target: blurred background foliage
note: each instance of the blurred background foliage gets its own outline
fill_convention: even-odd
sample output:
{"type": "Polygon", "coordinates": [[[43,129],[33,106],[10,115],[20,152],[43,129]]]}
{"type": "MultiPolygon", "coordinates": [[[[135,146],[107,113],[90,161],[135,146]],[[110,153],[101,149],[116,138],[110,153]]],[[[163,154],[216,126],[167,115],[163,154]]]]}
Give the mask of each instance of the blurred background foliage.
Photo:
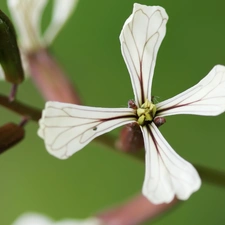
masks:
{"type": "MultiPolygon", "coordinates": [[[[26,137],[24,141],[0,156],[0,225],[10,225],[13,220],[22,213],[28,211],[35,211],[44,213],[56,219],[68,217],[77,218],[83,218],[130,198],[141,190],[144,174],[144,164],[125,155],[115,153],[93,142],[68,160],[61,161],[49,155],[45,149],[43,142],[36,134],[38,127],[36,123],[30,122],[26,127],[26,137]]],[[[76,10],[64,28],[51,47],[52,51],[79,90],[85,105],[108,107],[126,107],[128,100],[133,98],[132,90],[128,73],[120,51],[119,35],[124,22],[131,13],[134,1],[130,0],[123,1],[117,0],[110,1],[100,0],[91,1],[87,0],[80,0],[76,10]]],[[[225,64],[225,15],[224,10],[225,2],[221,0],[208,1],[160,0],[143,0],[138,3],[149,5],[159,5],[165,8],[169,16],[167,33],[159,52],[153,85],[153,94],[159,97],[159,101],[166,99],[194,85],[208,73],[215,64],[225,64]]],[[[167,123],[160,129],[167,140],[180,155],[191,162],[225,171],[225,144],[224,140],[225,128],[225,114],[217,117],[203,117],[182,115],[167,118],[167,123]]],[[[225,190],[203,182],[201,189],[190,198],[161,218],[144,224],[166,225],[171,224],[177,225],[202,224],[208,225],[216,224],[223,224],[225,220],[225,190]]],[[[40,108],[44,108],[44,101],[29,78],[19,88],[18,99],[29,104],[40,108]]],[[[0,124],[10,121],[19,122],[20,118],[16,115],[1,107],[0,118],[0,124]]],[[[43,28],[47,25],[51,11],[51,2],[44,15],[43,28]]],[[[8,83],[0,82],[1,93],[9,94],[10,87],[8,83]]],[[[1,10],[9,15],[5,0],[1,0],[1,10]]],[[[120,130],[116,130],[112,133],[116,136],[120,130]]]]}

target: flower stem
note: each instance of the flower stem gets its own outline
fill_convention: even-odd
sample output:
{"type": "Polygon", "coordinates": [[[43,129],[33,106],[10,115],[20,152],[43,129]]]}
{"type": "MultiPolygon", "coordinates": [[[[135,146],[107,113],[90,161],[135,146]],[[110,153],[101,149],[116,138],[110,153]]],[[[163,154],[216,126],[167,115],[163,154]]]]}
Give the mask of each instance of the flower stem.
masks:
{"type": "Polygon", "coordinates": [[[171,202],[169,204],[163,203],[165,204],[154,205],[141,194],[138,195],[119,206],[104,211],[98,214],[97,216],[102,222],[103,220],[103,224],[112,225],[134,225],[141,224],[145,221],[151,219],[151,220],[160,215],[163,213],[168,212],[173,206],[179,202],[176,198],[171,202]]]}
{"type": "Polygon", "coordinates": [[[225,173],[220,171],[216,169],[209,168],[204,166],[194,164],[194,165],[198,172],[202,180],[208,183],[210,183],[218,186],[225,187],[225,173]]]}
{"type": "Polygon", "coordinates": [[[71,83],[61,67],[47,49],[41,49],[38,51],[31,53],[33,54],[26,55],[29,63],[29,69],[34,83],[37,87],[45,100],[50,101],[56,101],[69,103],[76,104],[81,104],[81,100],[79,95],[75,87],[71,83]]]}
{"type": "Polygon", "coordinates": [[[18,114],[22,116],[30,119],[34,121],[38,122],[41,117],[41,111],[37,109],[24,104],[17,100],[11,101],[9,100],[8,96],[3,96],[5,95],[0,94],[0,105],[1,105],[18,114]]]}

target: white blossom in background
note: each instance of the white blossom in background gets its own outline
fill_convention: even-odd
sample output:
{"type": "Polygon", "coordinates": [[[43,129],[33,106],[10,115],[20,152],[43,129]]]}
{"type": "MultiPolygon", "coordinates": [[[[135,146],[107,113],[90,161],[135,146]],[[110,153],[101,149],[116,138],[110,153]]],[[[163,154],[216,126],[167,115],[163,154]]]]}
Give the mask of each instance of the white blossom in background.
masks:
{"type": "Polygon", "coordinates": [[[12,225],[104,225],[101,221],[96,218],[90,218],[82,220],[67,219],[59,221],[54,221],[50,218],[44,215],[43,215],[36,213],[28,213],[24,214],[14,221],[12,225]]]}
{"type": "Polygon", "coordinates": [[[134,4],[133,14],[126,20],[121,32],[120,37],[122,54],[130,74],[135,100],[132,108],[105,108],[89,107],[71,104],[56,102],[47,102],[40,121],[40,127],[37,134],[44,139],[45,145],[49,153],[61,159],[66,159],[81,149],[96,137],[123,125],[134,122],[140,125],[143,134],[146,154],[145,159],[145,175],[143,187],[143,194],[153,203],[158,204],[171,202],[175,196],[179,199],[184,200],[188,199],[191,194],[200,188],[201,182],[199,175],[193,166],[188,162],[179,156],[166,141],[158,129],[156,122],[158,118],[177,114],[189,114],[213,116],[219,115],[225,111],[225,67],[221,65],[217,65],[211,70],[207,76],[194,86],[183,92],[165,101],[155,104],[151,102],[152,94],[151,89],[154,70],[158,50],[166,32],[166,25],[168,17],[164,9],[158,6],[146,6],[138,4],[134,4]]]}
{"type": "MultiPolygon", "coordinates": [[[[41,21],[44,10],[49,0],[7,0],[8,6],[16,32],[18,37],[18,42],[21,54],[22,59],[22,63],[26,74],[28,70],[28,66],[26,60],[26,54],[37,50],[48,47],[54,40],[76,7],[78,0],[54,0],[52,15],[49,25],[42,35],[41,28],[41,21]]],[[[4,72],[0,66],[0,79],[4,78],[4,72]]]]}
{"type": "Polygon", "coordinates": [[[19,37],[19,44],[22,51],[29,52],[40,48],[44,48],[51,44],[70,16],[75,8],[79,0],[68,0],[64,1],[58,0],[54,0],[53,10],[52,13],[52,17],[49,25],[42,35],[41,28],[41,21],[44,10],[49,0],[8,0],[7,2],[15,28],[19,37]]]}
{"type": "Polygon", "coordinates": [[[4,71],[2,67],[1,66],[0,64],[0,80],[5,79],[4,71]]]}

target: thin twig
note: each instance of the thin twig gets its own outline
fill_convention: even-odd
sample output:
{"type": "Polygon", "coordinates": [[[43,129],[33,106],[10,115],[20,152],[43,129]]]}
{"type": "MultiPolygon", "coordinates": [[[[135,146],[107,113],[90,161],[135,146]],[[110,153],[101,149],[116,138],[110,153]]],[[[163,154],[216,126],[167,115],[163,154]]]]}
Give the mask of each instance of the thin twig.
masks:
{"type": "Polygon", "coordinates": [[[31,107],[17,100],[15,100],[12,102],[10,102],[8,96],[3,96],[5,95],[0,94],[0,105],[1,105],[18,114],[22,116],[27,117],[34,121],[38,122],[41,117],[41,110],[37,109],[33,107],[31,107]]]}

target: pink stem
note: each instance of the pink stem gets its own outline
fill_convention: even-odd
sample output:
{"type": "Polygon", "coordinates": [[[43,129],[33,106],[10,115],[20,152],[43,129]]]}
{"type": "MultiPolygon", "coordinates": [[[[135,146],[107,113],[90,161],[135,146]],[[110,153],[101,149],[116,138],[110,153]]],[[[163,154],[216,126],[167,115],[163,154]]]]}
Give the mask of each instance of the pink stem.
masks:
{"type": "Polygon", "coordinates": [[[101,213],[97,216],[104,223],[108,225],[136,225],[140,224],[145,221],[152,219],[166,211],[167,211],[172,208],[172,206],[176,204],[179,201],[175,198],[171,203],[167,204],[163,204],[155,205],[153,204],[142,195],[140,194],[135,197],[129,201],[121,205],[101,213]]]}
{"type": "Polygon", "coordinates": [[[10,102],[14,101],[14,99],[15,99],[18,87],[18,85],[17,84],[13,84],[10,92],[9,99],[10,102]]]}
{"type": "Polygon", "coordinates": [[[39,51],[31,54],[27,56],[29,64],[30,73],[32,76],[34,82],[39,90],[47,101],[57,101],[71,103],[76,104],[80,104],[81,102],[80,98],[75,89],[61,68],[55,60],[49,53],[46,49],[40,49],[39,51]]]}

